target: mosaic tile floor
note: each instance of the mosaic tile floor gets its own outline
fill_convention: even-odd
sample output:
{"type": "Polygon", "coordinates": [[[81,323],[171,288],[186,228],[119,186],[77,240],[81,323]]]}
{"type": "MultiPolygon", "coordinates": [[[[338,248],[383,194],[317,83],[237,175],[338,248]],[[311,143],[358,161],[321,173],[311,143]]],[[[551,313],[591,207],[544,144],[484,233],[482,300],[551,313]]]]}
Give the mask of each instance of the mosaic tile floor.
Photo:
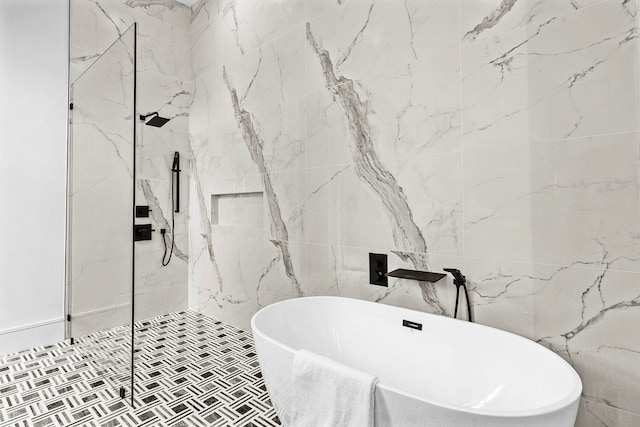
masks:
{"type": "Polygon", "coordinates": [[[118,385],[128,383],[129,328],[122,327],[84,337],[72,346],[67,342],[0,357],[0,427],[11,426],[225,426],[280,426],[279,421],[267,395],[250,334],[239,330],[196,313],[187,311],[162,316],[136,324],[134,409],[118,396],[118,385]]]}

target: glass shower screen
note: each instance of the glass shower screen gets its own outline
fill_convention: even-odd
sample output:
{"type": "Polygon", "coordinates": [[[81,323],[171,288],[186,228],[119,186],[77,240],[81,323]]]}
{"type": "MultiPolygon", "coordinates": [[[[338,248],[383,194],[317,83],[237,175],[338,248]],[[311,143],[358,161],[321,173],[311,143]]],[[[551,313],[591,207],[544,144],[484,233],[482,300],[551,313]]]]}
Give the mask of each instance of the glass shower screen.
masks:
{"type": "Polygon", "coordinates": [[[135,24],[124,33],[70,85],[70,109],[68,251],[68,323],[67,336],[77,342],[82,342],[81,351],[85,352],[87,361],[116,392],[129,398],[132,392],[132,344],[134,253],[132,226],[134,214],[136,85],[136,29],[135,24]]]}

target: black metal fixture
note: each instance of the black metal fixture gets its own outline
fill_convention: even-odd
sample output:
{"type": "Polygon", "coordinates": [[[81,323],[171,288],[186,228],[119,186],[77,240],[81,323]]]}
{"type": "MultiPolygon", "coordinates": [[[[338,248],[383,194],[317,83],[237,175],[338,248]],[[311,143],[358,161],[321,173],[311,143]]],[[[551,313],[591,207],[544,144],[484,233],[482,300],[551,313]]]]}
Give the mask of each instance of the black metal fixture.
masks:
{"type": "Polygon", "coordinates": [[[422,330],[422,324],[404,319],[403,318],[402,325],[402,326],[413,329],[418,330],[422,330]]]}
{"type": "MultiPolygon", "coordinates": [[[[381,254],[369,253],[369,272],[370,278],[368,283],[381,286],[388,286],[388,277],[393,277],[433,283],[437,282],[447,276],[447,274],[432,272],[407,269],[397,269],[387,273],[387,254],[381,254]]],[[[466,278],[458,269],[444,268],[444,271],[453,275],[454,279],[453,283],[456,287],[456,297],[454,313],[454,318],[457,318],[458,306],[459,306],[460,288],[463,288],[467,304],[468,317],[468,321],[473,322],[469,295],[466,285],[466,278]]],[[[411,328],[418,329],[412,322],[407,321],[403,321],[403,326],[411,328]]]]}
{"type": "Polygon", "coordinates": [[[136,212],[135,214],[136,218],[148,218],[149,216],[149,212],[153,211],[148,207],[150,206],[136,206],[136,212]]]}
{"type": "Polygon", "coordinates": [[[179,213],[180,197],[180,153],[175,150],[171,170],[171,179],[172,205],[171,214],[172,218],[171,231],[171,241],[170,246],[166,240],[167,230],[163,228],[160,230],[164,246],[164,251],[162,259],[162,265],[167,266],[171,260],[175,245],[175,213],[179,213]]]}
{"type": "Polygon", "coordinates": [[[387,270],[387,254],[381,254],[369,253],[369,260],[370,284],[388,287],[387,270]]]}
{"type": "Polygon", "coordinates": [[[152,232],[156,230],[152,228],[152,224],[134,224],[134,241],[141,241],[152,240],[152,232]]]}
{"type": "Polygon", "coordinates": [[[170,119],[165,118],[160,116],[158,112],[153,112],[146,115],[140,115],[140,120],[145,122],[146,125],[156,127],[161,127],[165,125],[170,119]],[[147,120],[150,116],[152,118],[151,119],[147,121],[147,120]]]}
{"type": "Polygon", "coordinates": [[[468,318],[468,322],[473,322],[470,301],[466,284],[466,277],[457,269],[448,268],[444,268],[444,271],[451,273],[454,278],[454,284],[456,287],[456,299],[454,311],[454,318],[457,318],[457,314],[459,302],[460,288],[461,287],[463,288],[465,295],[467,304],[468,318]]]}
{"type": "Polygon", "coordinates": [[[404,269],[397,269],[393,271],[388,273],[387,272],[387,276],[414,280],[434,283],[447,276],[445,275],[447,274],[414,270],[404,269]]]}
{"type": "Polygon", "coordinates": [[[179,166],[180,160],[180,155],[178,151],[174,152],[174,156],[171,170],[173,175],[175,173],[175,204],[173,208],[175,212],[179,212],[180,200],[180,173],[181,171],[179,166]]]}

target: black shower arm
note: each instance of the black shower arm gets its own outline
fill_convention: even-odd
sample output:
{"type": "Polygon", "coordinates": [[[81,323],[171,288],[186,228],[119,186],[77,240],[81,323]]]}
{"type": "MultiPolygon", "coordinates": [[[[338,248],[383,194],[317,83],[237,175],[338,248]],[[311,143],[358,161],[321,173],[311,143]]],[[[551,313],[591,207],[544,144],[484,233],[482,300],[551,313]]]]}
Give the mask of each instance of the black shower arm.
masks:
{"type": "Polygon", "coordinates": [[[140,115],[140,119],[141,121],[145,121],[148,118],[154,116],[159,116],[159,113],[157,112],[153,112],[146,115],[140,115]]]}

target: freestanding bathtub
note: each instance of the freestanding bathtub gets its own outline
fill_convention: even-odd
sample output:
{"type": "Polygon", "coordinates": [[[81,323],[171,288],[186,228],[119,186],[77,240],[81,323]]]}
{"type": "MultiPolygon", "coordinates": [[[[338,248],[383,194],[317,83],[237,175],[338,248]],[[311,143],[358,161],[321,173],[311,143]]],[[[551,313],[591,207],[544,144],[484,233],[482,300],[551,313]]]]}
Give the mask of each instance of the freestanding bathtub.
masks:
{"type": "Polygon", "coordinates": [[[377,427],[390,426],[521,427],[574,427],[582,387],[581,380],[572,367],[556,354],[540,345],[522,337],[486,326],[381,304],[339,297],[307,297],[288,300],[265,307],[254,315],[251,322],[257,353],[267,388],[278,415],[285,426],[289,426],[292,397],[292,369],[295,351],[305,349],[332,359],[350,367],[376,375],[379,379],[375,393],[375,422],[377,427]]]}

